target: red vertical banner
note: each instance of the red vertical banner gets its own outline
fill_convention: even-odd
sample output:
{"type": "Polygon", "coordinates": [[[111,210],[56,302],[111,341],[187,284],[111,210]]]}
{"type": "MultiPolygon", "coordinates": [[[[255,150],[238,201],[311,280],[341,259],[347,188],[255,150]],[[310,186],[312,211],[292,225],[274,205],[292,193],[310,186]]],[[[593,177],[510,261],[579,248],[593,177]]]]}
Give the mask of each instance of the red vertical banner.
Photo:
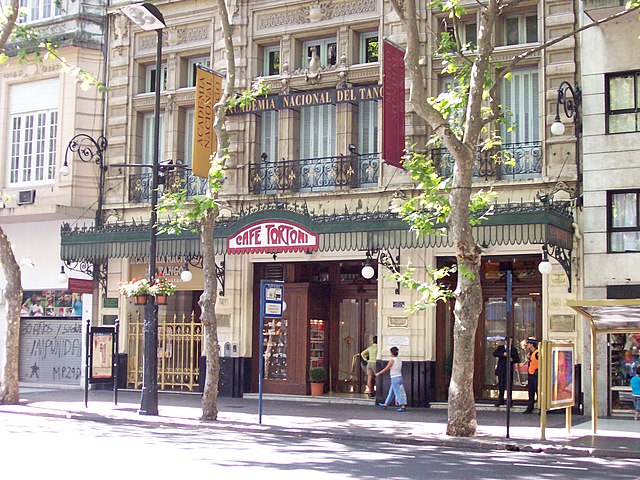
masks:
{"type": "Polygon", "coordinates": [[[404,50],[385,39],[383,43],[383,109],[382,156],[385,162],[390,165],[402,168],[405,143],[405,77],[404,50]]]}

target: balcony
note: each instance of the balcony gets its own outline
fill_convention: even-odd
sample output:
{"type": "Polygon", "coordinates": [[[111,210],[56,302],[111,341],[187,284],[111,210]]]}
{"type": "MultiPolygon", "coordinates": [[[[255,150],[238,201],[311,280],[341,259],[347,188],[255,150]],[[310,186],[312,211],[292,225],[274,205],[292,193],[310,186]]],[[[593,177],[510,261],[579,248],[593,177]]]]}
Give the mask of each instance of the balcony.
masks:
{"type": "MultiPolygon", "coordinates": [[[[187,189],[187,199],[191,198],[197,195],[203,195],[206,190],[206,179],[195,176],[190,170],[176,170],[160,177],[163,184],[159,185],[158,194],[160,198],[164,193],[175,192],[182,188],[187,189]]],[[[152,186],[152,173],[147,173],[137,174],[129,176],[129,203],[146,203],[150,201],[151,190],[152,186]]]]}
{"type": "MultiPolygon", "coordinates": [[[[523,143],[505,144],[494,150],[483,152],[478,148],[473,173],[474,180],[515,180],[537,178],[541,176],[542,168],[542,142],[527,142],[523,143]],[[497,155],[496,159],[491,157],[497,155]]],[[[453,172],[454,158],[446,148],[432,149],[432,158],[439,174],[444,177],[451,176],[453,172]]]]}
{"type": "Polygon", "coordinates": [[[272,161],[264,158],[258,163],[249,166],[249,191],[254,194],[302,193],[330,191],[353,188],[372,188],[378,186],[379,162],[379,153],[359,154],[292,160],[279,160],[272,161]]]}

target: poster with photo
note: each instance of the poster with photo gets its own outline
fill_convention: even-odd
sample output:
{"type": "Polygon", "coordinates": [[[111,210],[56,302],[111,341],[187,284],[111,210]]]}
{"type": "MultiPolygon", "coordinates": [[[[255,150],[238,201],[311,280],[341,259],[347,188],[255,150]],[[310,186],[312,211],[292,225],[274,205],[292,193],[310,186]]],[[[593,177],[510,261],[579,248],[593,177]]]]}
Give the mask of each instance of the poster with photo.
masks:
{"type": "Polygon", "coordinates": [[[23,301],[21,311],[21,317],[82,317],[82,295],[79,293],[74,293],[68,290],[27,290],[23,292],[23,301]]]}
{"type": "Polygon", "coordinates": [[[112,327],[92,327],[90,332],[91,342],[91,347],[90,354],[91,362],[90,383],[97,383],[111,380],[113,377],[113,352],[115,329],[112,327]]]}
{"type": "Polygon", "coordinates": [[[574,405],[574,393],[575,387],[573,371],[574,371],[575,357],[574,346],[565,344],[551,343],[550,347],[551,375],[549,402],[550,409],[565,408],[570,407],[574,405]]]}

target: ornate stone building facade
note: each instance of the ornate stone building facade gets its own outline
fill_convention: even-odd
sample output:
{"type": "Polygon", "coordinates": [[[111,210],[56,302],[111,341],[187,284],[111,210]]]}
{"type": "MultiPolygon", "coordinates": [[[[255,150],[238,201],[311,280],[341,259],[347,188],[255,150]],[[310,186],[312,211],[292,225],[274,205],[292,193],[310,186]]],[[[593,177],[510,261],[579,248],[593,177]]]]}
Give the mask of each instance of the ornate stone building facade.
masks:
{"type": "MultiPolygon", "coordinates": [[[[450,304],[413,314],[406,310],[419,296],[397,285],[383,265],[443,266],[452,263],[453,250],[447,236],[418,239],[389,211],[389,206],[416,193],[408,172],[387,163],[380,152],[384,130],[382,123],[383,38],[402,46],[406,37],[389,3],[377,0],[341,1],[238,1],[232,10],[239,90],[244,90],[260,78],[269,86],[268,98],[228,117],[232,143],[223,191],[222,219],[216,233],[221,294],[217,306],[223,364],[222,393],[237,395],[256,391],[259,355],[264,357],[266,392],[307,393],[309,367],[325,366],[330,374],[327,389],[340,393],[364,393],[366,382],[356,357],[377,334],[381,361],[387,358],[390,346],[398,346],[407,365],[405,375],[412,406],[445,400],[451,362],[453,317],[450,304]],[[250,248],[240,254],[230,253],[228,239],[266,222],[280,222],[318,238],[313,248],[270,249],[250,248]],[[286,317],[259,330],[259,280],[285,281],[286,317]],[[374,278],[364,278],[360,271],[367,260],[376,264],[374,278]]],[[[476,342],[476,398],[496,397],[492,352],[506,328],[506,270],[514,272],[513,307],[517,341],[530,336],[571,340],[581,344],[578,322],[562,322],[560,316],[572,313],[563,305],[582,285],[573,236],[573,208],[578,169],[575,138],[568,127],[566,135],[550,139],[549,128],[555,116],[555,92],[560,81],[576,82],[575,42],[570,38],[523,61],[502,89],[501,100],[518,126],[515,131],[503,131],[504,146],[515,162],[497,164],[479,152],[474,185],[497,192],[495,214],[475,231],[485,251],[482,277],[485,299],[476,342]],[[555,257],[552,274],[543,278],[537,270],[544,247],[555,257]]],[[[155,71],[155,33],[143,32],[125,20],[116,1],[109,8],[110,21],[105,134],[109,144],[103,229],[63,232],[63,258],[101,262],[107,266],[106,298],[117,298],[117,283],[144,274],[151,174],[116,165],[150,163],[155,71]]],[[[225,51],[214,2],[159,2],[165,21],[161,81],[161,160],[190,165],[194,116],[194,67],[197,63],[223,72],[225,51]]],[[[519,2],[517,8],[500,17],[496,35],[495,69],[508,58],[573,29],[576,17],[572,1],[519,2]]],[[[434,46],[436,36],[449,28],[446,16],[421,7],[422,58],[433,96],[451,87],[455,80],[442,74],[442,61],[434,46]]],[[[179,284],[177,293],[159,315],[168,315],[165,333],[198,326],[188,320],[192,309],[198,317],[197,299],[203,287],[201,272],[191,266],[193,281],[179,284]]],[[[101,308],[101,316],[118,316],[129,336],[119,348],[128,355],[128,384],[139,387],[138,307],[122,299],[101,308]]],[[[196,265],[200,249],[196,235],[159,238],[159,266],[177,281],[185,264],[196,265]]],[[[187,375],[186,388],[197,388],[197,357],[176,365],[178,339],[168,336],[159,356],[166,367],[160,384],[167,388],[183,388],[176,378],[187,375]]],[[[407,93],[405,124],[408,144],[425,145],[431,132],[412,110],[407,93]]],[[[185,182],[190,196],[199,193],[203,184],[186,169],[169,175],[161,189],[171,189],[172,181],[185,182]]],[[[478,22],[472,1],[463,20],[466,41],[473,43],[478,22]]],[[[452,161],[446,149],[431,152],[443,175],[451,175],[452,161]]],[[[524,396],[524,377],[518,387],[524,396]]]]}

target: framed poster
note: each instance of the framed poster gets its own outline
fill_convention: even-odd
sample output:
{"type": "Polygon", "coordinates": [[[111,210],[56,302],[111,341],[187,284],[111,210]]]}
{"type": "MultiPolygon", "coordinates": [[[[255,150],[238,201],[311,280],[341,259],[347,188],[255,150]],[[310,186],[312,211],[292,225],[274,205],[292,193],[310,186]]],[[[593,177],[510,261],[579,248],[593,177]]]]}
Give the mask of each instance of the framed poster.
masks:
{"type": "Polygon", "coordinates": [[[550,371],[551,376],[549,384],[550,390],[548,393],[549,405],[549,409],[567,408],[573,406],[575,402],[575,380],[573,375],[575,363],[575,350],[573,344],[549,342],[549,349],[550,371]]]}
{"type": "Polygon", "coordinates": [[[90,334],[90,370],[89,379],[90,383],[109,383],[113,381],[114,375],[113,365],[114,365],[115,327],[91,327],[90,334]]]}

